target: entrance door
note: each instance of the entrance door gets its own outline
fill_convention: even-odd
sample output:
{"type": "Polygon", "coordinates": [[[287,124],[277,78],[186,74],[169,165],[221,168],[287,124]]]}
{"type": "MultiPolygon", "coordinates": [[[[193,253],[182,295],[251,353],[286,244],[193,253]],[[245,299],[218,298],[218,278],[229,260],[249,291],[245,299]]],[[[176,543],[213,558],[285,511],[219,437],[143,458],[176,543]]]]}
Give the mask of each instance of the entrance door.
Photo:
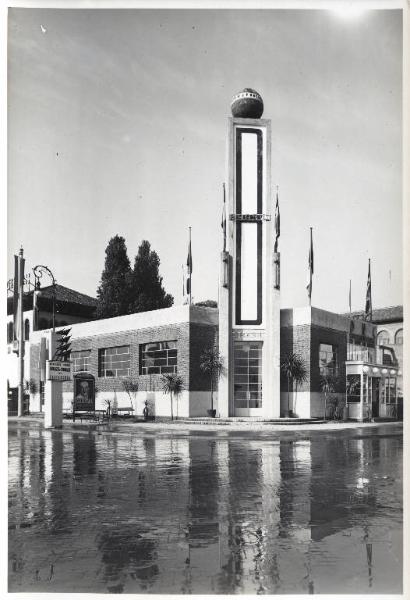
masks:
{"type": "Polygon", "coordinates": [[[234,416],[256,416],[260,415],[262,406],[262,342],[234,342],[234,416]]]}
{"type": "Polygon", "coordinates": [[[373,377],[372,380],[372,417],[378,417],[379,415],[379,395],[380,379],[378,378],[373,377]]]}

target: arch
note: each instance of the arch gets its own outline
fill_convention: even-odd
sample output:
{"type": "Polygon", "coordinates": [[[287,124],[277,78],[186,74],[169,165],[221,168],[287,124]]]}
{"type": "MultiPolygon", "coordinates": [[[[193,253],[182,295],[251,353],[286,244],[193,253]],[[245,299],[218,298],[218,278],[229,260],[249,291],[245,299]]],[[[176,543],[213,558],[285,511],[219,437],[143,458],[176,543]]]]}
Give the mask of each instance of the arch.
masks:
{"type": "Polygon", "coordinates": [[[29,319],[25,319],[24,326],[24,338],[27,342],[29,340],[30,332],[30,323],[29,319]]]}
{"type": "Polygon", "coordinates": [[[12,343],[13,341],[13,323],[11,320],[7,325],[7,343],[12,343]]]}
{"type": "Polygon", "coordinates": [[[395,344],[398,345],[402,345],[403,343],[403,328],[402,328],[398,330],[397,331],[395,335],[395,344]]]}
{"type": "Polygon", "coordinates": [[[379,346],[382,345],[389,345],[390,341],[389,334],[387,330],[381,330],[377,335],[377,343],[379,346]]]}

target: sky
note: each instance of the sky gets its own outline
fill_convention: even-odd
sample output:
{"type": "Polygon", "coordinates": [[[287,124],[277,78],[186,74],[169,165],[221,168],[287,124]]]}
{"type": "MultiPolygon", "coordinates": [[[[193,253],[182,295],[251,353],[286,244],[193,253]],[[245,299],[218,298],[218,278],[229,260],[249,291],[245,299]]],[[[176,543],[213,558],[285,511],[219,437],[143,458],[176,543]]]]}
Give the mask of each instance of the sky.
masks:
{"type": "Polygon", "coordinates": [[[23,245],[28,269],[39,263],[50,267],[59,283],[94,296],[103,270],[106,244],[116,233],[125,237],[131,264],[142,240],[147,238],[160,257],[164,287],[175,297],[175,304],[182,303],[182,264],[187,261],[188,227],[192,227],[193,300],[217,299],[221,233],[222,184],[225,179],[226,136],[232,96],[245,87],[255,88],[264,99],[264,116],[272,122],[272,190],[278,186],[281,216],[281,307],[307,305],[306,281],[309,243],[309,227],[313,227],[315,260],[312,305],[338,312],[348,312],[348,280],[352,279],[352,310],[364,309],[369,257],[372,261],[373,307],[402,304],[402,18],[400,10],[366,10],[351,16],[330,10],[72,10],[11,8],[8,23],[8,278],[13,276],[13,256],[23,245]]]}

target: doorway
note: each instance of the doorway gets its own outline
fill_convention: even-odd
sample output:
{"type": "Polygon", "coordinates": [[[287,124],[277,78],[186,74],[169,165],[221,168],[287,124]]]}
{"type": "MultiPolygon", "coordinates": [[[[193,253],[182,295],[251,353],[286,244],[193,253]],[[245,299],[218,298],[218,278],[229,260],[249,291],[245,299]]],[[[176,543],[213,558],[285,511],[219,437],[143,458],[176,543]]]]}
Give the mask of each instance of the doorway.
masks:
{"type": "Polygon", "coordinates": [[[372,404],[372,417],[379,417],[379,399],[380,379],[373,376],[372,381],[372,394],[371,398],[372,404]]]}
{"type": "Polygon", "coordinates": [[[234,412],[235,416],[248,416],[257,415],[262,407],[262,342],[235,342],[234,347],[234,412]]]}

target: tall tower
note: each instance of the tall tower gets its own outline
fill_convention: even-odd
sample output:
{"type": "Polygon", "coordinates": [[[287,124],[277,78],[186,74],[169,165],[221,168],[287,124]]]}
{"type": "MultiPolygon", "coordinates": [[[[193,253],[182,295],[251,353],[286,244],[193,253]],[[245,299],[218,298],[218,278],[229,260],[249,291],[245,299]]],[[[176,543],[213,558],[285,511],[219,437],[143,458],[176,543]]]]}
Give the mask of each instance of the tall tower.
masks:
{"type": "Polygon", "coordinates": [[[237,416],[257,416],[265,418],[276,418],[280,416],[280,375],[279,370],[280,348],[280,337],[279,253],[274,253],[273,202],[271,191],[271,120],[262,119],[263,103],[261,96],[251,88],[246,88],[235,96],[231,104],[232,116],[228,121],[226,219],[224,246],[221,256],[220,291],[219,296],[219,350],[225,364],[225,372],[219,381],[218,412],[220,417],[237,416]]]}

